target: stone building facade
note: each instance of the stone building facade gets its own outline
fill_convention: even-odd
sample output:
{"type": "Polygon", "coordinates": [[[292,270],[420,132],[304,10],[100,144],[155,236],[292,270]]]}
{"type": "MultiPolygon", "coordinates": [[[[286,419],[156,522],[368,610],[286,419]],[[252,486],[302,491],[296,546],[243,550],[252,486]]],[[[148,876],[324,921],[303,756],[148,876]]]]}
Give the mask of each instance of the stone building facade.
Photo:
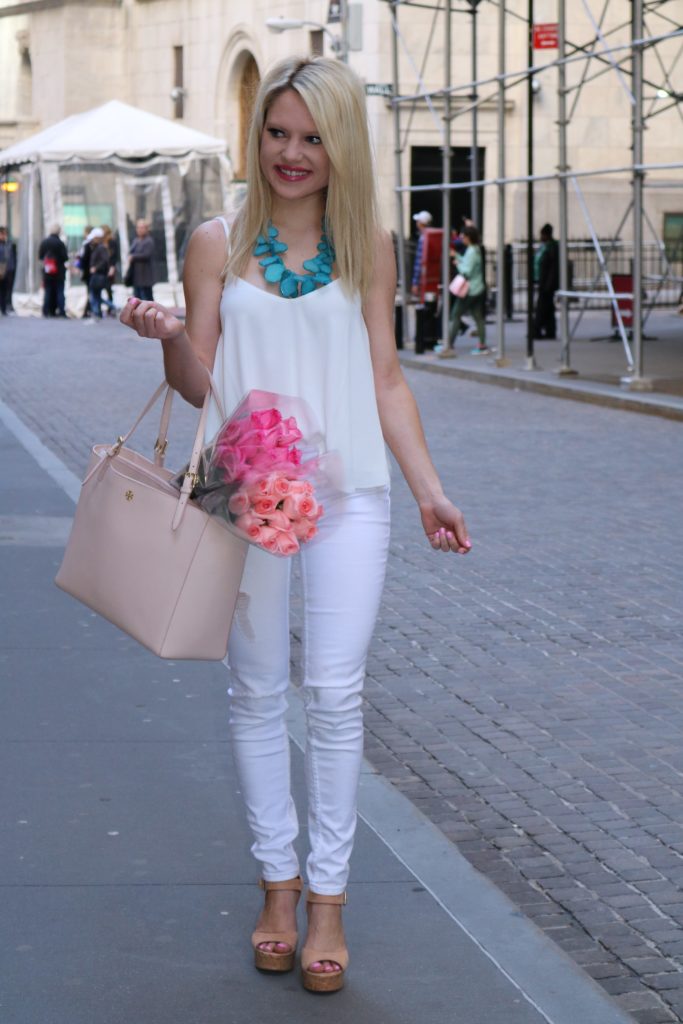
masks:
{"type": "MultiPolygon", "coordinates": [[[[332,5],[326,0],[103,0],[0,0],[0,146],[6,146],[71,114],[116,98],[226,139],[237,178],[244,173],[244,148],[252,91],[265,67],[286,53],[330,52],[330,37],[339,33],[339,24],[326,24],[332,5]],[[268,31],[266,20],[280,15],[314,24],[278,34],[268,31]]],[[[631,105],[625,90],[625,71],[608,70],[585,87],[575,106],[569,131],[570,163],[575,170],[629,165],[631,105]]],[[[423,67],[423,88],[438,89],[443,81],[443,14],[407,4],[400,9],[400,87],[403,94],[420,89],[414,68],[423,67]]],[[[437,98],[430,106],[423,99],[403,113],[403,172],[405,183],[439,179],[442,106],[437,98]]],[[[350,53],[350,63],[367,83],[383,85],[392,82],[392,30],[389,5],[382,0],[360,2],[361,48],[350,53]]],[[[540,73],[534,103],[536,173],[552,173],[557,166],[557,69],[552,67],[540,73]]],[[[615,232],[630,199],[629,174],[617,172],[607,177],[582,179],[582,187],[597,233],[608,237],[615,232]]],[[[390,103],[380,95],[367,96],[376,149],[380,195],[385,222],[394,224],[394,144],[390,103]]],[[[522,79],[508,90],[506,109],[507,173],[526,174],[526,86],[522,79]]],[[[652,173],[648,179],[659,186],[647,192],[647,208],[656,232],[662,234],[665,216],[683,208],[681,168],[652,173]]],[[[646,160],[663,164],[680,161],[680,112],[675,108],[648,122],[646,160]]],[[[466,0],[453,0],[453,83],[466,83],[471,77],[472,5],[466,0]]],[[[480,90],[485,99],[477,115],[481,170],[490,179],[497,171],[496,87],[494,82],[480,90]]],[[[493,78],[497,71],[497,5],[482,0],[476,9],[479,78],[493,78]]],[[[472,122],[467,91],[455,94],[452,133],[454,178],[467,179],[472,122]]],[[[509,0],[507,68],[525,68],[527,37],[523,0],[509,0]]],[[[612,0],[603,26],[613,45],[628,44],[629,0],[612,0]]],[[[525,236],[524,185],[509,185],[506,233],[511,240],[525,236]]],[[[557,183],[544,181],[536,187],[537,226],[548,220],[557,223],[557,183]]],[[[581,4],[569,5],[568,38],[583,46],[595,36],[581,4]]],[[[495,235],[496,191],[489,187],[483,200],[483,232],[490,243],[495,235]]],[[[439,205],[438,192],[405,197],[406,225],[413,210],[439,205]]],[[[582,239],[589,234],[575,195],[570,200],[571,235],[582,239]]],[[[556,17],[556,0],[537,0],[537,21],[552,22],[556,17]]],[[[568,66],[569,84],[577,84],[583,72],[583,63],[568,66]]],[[[652,55],[645,61],[652,80],[663,78],[652,55]]],[[[457,216],[467,211],[467,192],[453,200],[457,216]]],[[[654,88],[647,85],[649,109],[661,102],[654,88]]],[[[552,61],[555,51],[538,51],[536,63],[552,61]]],[[[669,7],[683,8],[683,0],[673,0],[669,7]]],[[[628,219],[620,234],[629,239],[628,219]]],[[[604,62],[592,70],[606,71],[604,62]]]]}

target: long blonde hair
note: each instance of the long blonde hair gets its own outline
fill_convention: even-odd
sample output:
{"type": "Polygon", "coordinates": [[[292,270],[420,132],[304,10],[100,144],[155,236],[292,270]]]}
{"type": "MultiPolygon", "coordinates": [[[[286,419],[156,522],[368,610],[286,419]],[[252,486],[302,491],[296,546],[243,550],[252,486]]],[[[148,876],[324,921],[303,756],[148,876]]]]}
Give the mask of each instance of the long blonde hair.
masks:
{"type": "Polygon", "coordinates": [[[268,109],[277,96],[288,89],[294,89],[308,107],[330,161],[329,185],[326,191],[326,228],[335,248],[337,269],[347,291],[365,294],[371,279],[378,223],[375,177],[363,85],[357,75],[338,60],[323,58],[290,57],[275,64],[262,80],[255,101],[247,148],[247,192],[231,226],[225,275],[241,276],[251,256],[257,235],[263,232],[271,215],[272,202],[270,188],[261,171],[260,160],[261,138],[268,109]]]}

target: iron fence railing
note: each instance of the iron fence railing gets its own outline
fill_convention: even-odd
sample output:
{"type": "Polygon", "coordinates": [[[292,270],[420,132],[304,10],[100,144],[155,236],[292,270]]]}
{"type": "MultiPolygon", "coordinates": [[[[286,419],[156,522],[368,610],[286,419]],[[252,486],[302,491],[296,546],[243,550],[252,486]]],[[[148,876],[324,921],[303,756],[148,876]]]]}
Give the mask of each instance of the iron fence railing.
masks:
{"type": "MultiPolygon", "coordinates": [[[[643,275],[645,307],[668,307],[680,303],[683,290],[683,250],[665,252],[658,243],[647,243],[643,248],[643,275]]],[[[610,307],[610,300],[596,250],[591,242],[570,242],[568,246],[569,262],[569,290],[588,292],[603,292],[605,296],[589,299],[571,299],[572,304],[585,302],[587,308],[601,309],[610,307]]],[[[508,249],[508,279],[511,283],[512,309],[518,312],[527,311],[527,243],[513,243],[508,249]]],[[[605,239],[600,244],[610,275],[632,275],[633,243],[605,239]]],[[[487,257],[487,280],[490,288],[496,285],[496,263],[495,252],[487,257]]],[[[629,291],[624,282],[614,291],[629,291]]]]}
{"type": "MultiPolygon", "coordinates": [[[[645,294],[645,308],[676,306],[683,300],[683,240],[674,247],[669,246],[665,248],[654,242],[643,245],[643,270],[645,294]]],[[[595,248],[591,242],[575,241],[568,244],[570,290],[580,291],[603,292],[604,296],[591,299],[571,299],[572,305],[585,301],[587,308],[604,309],[611,305],[595,248]]],[[[506,273],[508,284],[507,314],[526,312],[527,301],[527,251],[525,241],[506,245],[506,273]]],[[[633,243],[604,239],[600,243],[610,274],[630,275],[632,271],[633,243]]],[[[496,251],[490,249],[486,254],[486,278],[491,302],[495,299],[496,272],[496,251]]],[[[406,272],[409,285],[412,275],[415,244],[412,239],[406,246],[406,272]]],[[[615,291],[630,290],[620,285],[615,291]]]]}

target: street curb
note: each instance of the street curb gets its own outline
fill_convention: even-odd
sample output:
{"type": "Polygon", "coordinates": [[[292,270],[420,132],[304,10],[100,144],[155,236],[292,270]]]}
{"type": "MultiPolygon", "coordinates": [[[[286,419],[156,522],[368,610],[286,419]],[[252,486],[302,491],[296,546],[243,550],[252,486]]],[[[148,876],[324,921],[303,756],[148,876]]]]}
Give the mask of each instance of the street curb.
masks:
{"type": "Polygon", "coordinates": [[[429,361],[419,357],[399,352],[399,358],[402,365],[411,369],[459,378],[473,382],[533,392],[553,397],[600,405],[606,407],[649,415],[676,421],[683,421],[683,401],[671,396],[647,394],[620,393],[616,388],[594,382],[578,381],[571,383],[538,378],[533,376],[534,371],[522,371],[460,367],[429,361]]]}
{"type": "MultiPolygon", "coordinates": [[[[633,1017],[621,1008],[590,976],[523,913],[496,885],[475,869],[452,842],[410,801],[364,759],[360,780],[358,814],[364,822],[425,888],[437,903],[549,1024],[576,1024],[580,1021],[592,1024],[633,1024],[633,1017]]],[[[304,752],[306,731],[304,704],[300,689],[292,688],[288,719],[289,735],[298,748],[304,752]]]]}

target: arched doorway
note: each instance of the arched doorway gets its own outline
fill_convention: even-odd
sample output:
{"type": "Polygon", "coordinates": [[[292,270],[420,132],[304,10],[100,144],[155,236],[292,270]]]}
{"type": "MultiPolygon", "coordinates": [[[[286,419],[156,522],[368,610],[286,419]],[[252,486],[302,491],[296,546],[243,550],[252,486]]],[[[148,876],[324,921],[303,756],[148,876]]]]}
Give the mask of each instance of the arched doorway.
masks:
{"type": "Polygon", "coordinates": [[[252,53],[245,53],[239,73],[238,99],[239,105],[239,129],[238,152],[235,174],[238,179],[245,179],[246,175],[247,153],[247,143],[255,96],[260,82],[260,77],[257,65],[252,53]]]}

